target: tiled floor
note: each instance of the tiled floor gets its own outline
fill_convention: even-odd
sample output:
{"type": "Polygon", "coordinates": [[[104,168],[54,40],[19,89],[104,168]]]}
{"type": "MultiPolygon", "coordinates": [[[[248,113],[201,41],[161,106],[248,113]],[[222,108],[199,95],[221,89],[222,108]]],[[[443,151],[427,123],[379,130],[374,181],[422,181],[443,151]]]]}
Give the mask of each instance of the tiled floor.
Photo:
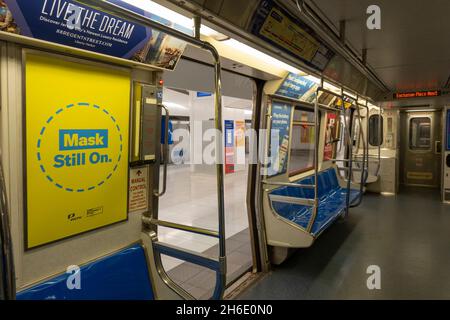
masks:
{"type": "MultiPolygon", "coordinates": [[[[159,210],[159,218],[163,220],[215,230],[218,229],[216,178],[215,172],[206,168],[195,170],[186,164],[182,166],[170,166],[168,170],[167,185],[167,193],[160,199],[159,210]]],[[[229,280],[247,270],[252,265],[252,257],[248,227],[248,219],[246,206],[247,184],[247,171],[243,170],[225,176],[225,200],[226,228],[228,263],[227,262],[229,280]]],[[[197,298],[201,298],[208,294],[208,290],[214,287],[214,273],[170,257],[163,257],[163,265],[170,275],[174,274],[174,279],[197,298]]],[[[159,236],[160,241],[197,252],[205,253],[209,256],[218,257],[218,239],[160,227],[159,236]]]]}

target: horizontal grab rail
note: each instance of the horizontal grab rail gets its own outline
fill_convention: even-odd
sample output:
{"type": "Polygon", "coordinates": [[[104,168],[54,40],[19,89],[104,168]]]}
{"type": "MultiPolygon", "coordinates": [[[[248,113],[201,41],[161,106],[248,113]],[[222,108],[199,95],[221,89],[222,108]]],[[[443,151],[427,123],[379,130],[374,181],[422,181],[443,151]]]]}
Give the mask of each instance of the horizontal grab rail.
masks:
{"type": "Polygon", "coordinates": [[[296,204],[301,205],[314,206],[316,202],[315,201],[314,199],[300,198],[287,196],[277,195],[269,195],[270,200],[272,201],[285,203],[290,204],[296,204]]]}
{"type": "Polygon", "coordinates": [[[360,168],[352,168],[352,169],[345,167],[339,167],[336,169],[344,171],[351,171],[349,170],[356,172],[360,172],[365,171],[363,172],[367,171],[364,169],[364,170],[360,168]]]}
{"type": "Polygon", "coordinates": [[[215,271],[220,272],[222,268],[220,261],[211,258],[201,253],[199,253],[182,248],[172,245],[157,241],[153,243],[154,249],[161,254],[165,255],[181,260],[201,266],[215,271]]]}
{"type": "Polygon", "coordinates": [[[276,186],[283,186],[292,187],[303,188],[314,189],[315,185],[309,185],[292,183],[276,182],[269,182],[265,180],[264,179],[263,184],[264,184],[276,186]]]}
{"type": "Polygon", "coordinates": [[[350,162],[350,161],[358,163],[362,163],[365,162],[361,160],[357,160],[341,159],[331,159],[328,161],[337,162],[350,162]]]}
{"type": "Polygon", "coordinates": [[[210,230],[208,229],[195,227],[176,223],[160,220],[147,217],[143,217],[143,222],[146,224],[152,224],[158,226],[176,229],[179,230],[211,237],[219,238],[220,236],[218,231],[210,230]]]}

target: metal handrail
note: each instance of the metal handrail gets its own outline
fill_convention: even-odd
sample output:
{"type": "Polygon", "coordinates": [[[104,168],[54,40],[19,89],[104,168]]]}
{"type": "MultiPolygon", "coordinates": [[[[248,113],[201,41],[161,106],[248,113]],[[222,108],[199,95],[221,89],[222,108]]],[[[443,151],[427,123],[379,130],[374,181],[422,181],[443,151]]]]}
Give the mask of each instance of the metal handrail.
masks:
{"type": "MultiPolygon", "coordinates": [[[[352,170],[350,171],[355,172],[365,172],[365,170],[361,168],[352,168],[352,170]]],[[[343,171],[347,171],[347,172],[351,170],[347,167],[338,167],[337,170],[343,171]]]]}
{"type": "Polygon", "coordinates": [[[0,276],[2,277],[1,281],[3,288],[4,298],[7,300],[14,300],[16,296],[15,270],[13,256],[13,252],[10,228],[8,205],[7,201],[6,186],[3,170],[3,167],[0,161],[0,235],[2,248],[0,249],[1,255],[2,265],[4,269],[2,274],[0,276]]]}
{"type": "Polygon", "coordinates": [[[143,217],[142,219],[144,224],[150,224],[168,228],[170,228],[201,235],[206,236],[217,238],[219,238],[219,232],[214,230],[185,225],[167,221],[151,218],[147,217],[143,217]]]}
{"type": "Polygon", "coordinates": [[[164,159],[163,180],[163,188],[161,192],[159,190],[154,190],[154,196],[158,197],[162,197],[166,192],[167,188],[167,174],[169,158],[169,121],[170,113],[167,107],[163,105],[159,105],[161,108],[165,110],[165,128],[164,151],[163,155],[164,159]]]}
{"type": "MultiPolygon", "coordinates": [[[[355,207],[360,205],[362,201],[364,186],[366,183],[368,176],[368,157],[367,159],[368,153],[368,143],[365,138],[364,132],[362,127],[362,123],[360,109],[361,107],[366,108],[367,115],[369,111],[366,100],[366,105],[362,105],[358,103],[358,96],[354,98],[347,95],[344,96],[355,101],[358,123],[359,121],[359,136],[362,137],[363,143],[363,155],[362,168],[359,170],[353,169],[350,167],[349,171],[349,181],[354,178],[350,175],[354,171],[361,171],[360,188],[359,196],[357,201],[350,204],[349,203],[350,207],[355,207]]],[[[350,163],[352,166],[353,162],[353,156],[351,156],[352,161],[350,163]]],[[[348,199],[350,194],[347,194],[348,199]]]]}
{"type": "MultiPolygon", "coordinates": [[[[116,4],[102,0],[74,0],[77,2],[92,7],[101,9],[102,11],[128,20],[135,23],[155,29],[210,52],[214,60],[214,65],[215,77],[214,81],[215,89],[215,129],[222,133],[222,114],[221,65],[219,53],[214,46],[209,43],[159,23],[116,4]]],[[[217,179],[218,211],[219,253],[219,262],[221,266],[220,270],[216,270],[218,279],[213,298],[222,300],[225,289],[226,283],[226,249],[225,226],[224,191],[224,176],[222,159],[223,153],[223,143],[222,139],[216,139],[216,167],[217,179]]]]}
{"type": "Polygon", "coordinates": [[[344,125],[347,136],[348,157],[350,160],[348,163],[348,167],[349,169],[347,175],[347,190],[346,197],[345,218],[348,218],[350,203],[350,195],[352,175],[353,161],[353,126],[351,126],[351,115],[347,118],[345,107],[343,89],[342,90],[342,110],[344,117],[344,125]]]}
{"type": "Polygon", "coordinates": [[[313,199],[303,198],[294,197],[278,195],[274,195],[270,194],[269,198],[271,202],[278,202],[290,204],[294,204],[310,206],[314,206],[315,202],[313,199]]]}
{"type": "Polygon", "coordinates": [[[382,113],[382,109],[380,105],[379,106],[379,121],[378,140],[378,163],[376,173],[376,175],[377,177],[381,168],[381,144],[382,138],[384,134],[381,129],[382,129],[382,120],[383,122],[382,113]]]}
{"type": "Polygon", "coordinates": [[[276,182],[270,182],[266,180],[262,180],[263,184],[271,185],[276,186],[283,186],[301,188],[308,188],[312,189],[316,186],[314,185],[309,185],[292,183],[276,182]]]}

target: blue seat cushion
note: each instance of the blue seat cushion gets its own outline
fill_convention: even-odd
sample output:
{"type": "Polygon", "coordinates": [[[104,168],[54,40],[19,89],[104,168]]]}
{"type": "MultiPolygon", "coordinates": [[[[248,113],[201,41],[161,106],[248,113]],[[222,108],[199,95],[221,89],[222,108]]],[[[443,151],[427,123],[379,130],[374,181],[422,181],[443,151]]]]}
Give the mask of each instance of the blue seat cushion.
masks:
{"type": "MultiPolygon", "coordinates": [[[[342,214],[346,207],[346,203],[347,189],[340,187],[334,167],[318,173],[318,185],[319,205],[317,215],[311,231],[314,236],[318,235],[330,225],[336,218],[342,214]]],[[[288,220],[306,229],[309,222],[313,211],[313,207],[304,205],[291,204],[274,201],[272,201],[272,206],[276,213],[288,220]]],[[[293,187],[283,187],[272,190],[270,194],[284,196],[309,199],[314,199],[314,189],[293,187]]],[[[313,185],[315,180],[314,175],[297,181],[298,184],[307,185],[313,185]]],[[[360,190],[350,189],[350,203],[354,202],[360,195],[360,190]]]]}
{"type": "Polygon", "coordinates": [[[149,276],[146,258],[143,247],[138,244],[106,257],[99,259],[80,268],[81,289],[68,289],[67,282],[68,278],[72,274],[62,274],[25,290],[18,292],[17,297],[18,300],[153,300],[154,296],[149,276]]]}

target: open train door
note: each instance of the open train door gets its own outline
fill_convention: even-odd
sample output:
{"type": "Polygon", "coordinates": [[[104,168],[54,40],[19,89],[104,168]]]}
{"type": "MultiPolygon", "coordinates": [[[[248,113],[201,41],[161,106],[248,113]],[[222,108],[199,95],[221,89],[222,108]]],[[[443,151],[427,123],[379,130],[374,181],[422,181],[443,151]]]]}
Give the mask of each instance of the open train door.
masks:
{"type": "MultiPolygon", "coordinates": [[[[140,123],[135,145],[140,150],[133,150],[132,162],[138,175],[145,175],[148,179],[148,211],[143,214],[143,223],[142,240],[146,249],[148,262],[156,298],[161,299],[194,299],[193,295],[172,280],[164,268],[162,256],[166,256],[212,270],[216,273],[216,283],[212,298],[221,299],[225,290],[226,276],[226,264],[225,247],[223,166],[220,160],[222,156],[220,151],[216,153],[217,192],[218,210],[218,231],[161,220],[158,215],[160,198],[166,196],[167,184],[167,168],[169,161],[169,144],[171,137],[169,121],[169,109],[162,104],[162,88],[156,74],[156,85],[134,83],[135,124],[140,123]],[[168,228],[215,238],[219,240],[219,256],[217,260],[202,254],[160,241],[160,227],[168,228]]],[[[221,99],[220,90],[216,91],[216,116],[215,123],[217,132],[221,132],[221,99]]],[[[216,88],[220,89],[220,66],[216,67],[216,88]]],[[[217,150],[222,150],[221,137],[216,137],[217,150]]]]}

